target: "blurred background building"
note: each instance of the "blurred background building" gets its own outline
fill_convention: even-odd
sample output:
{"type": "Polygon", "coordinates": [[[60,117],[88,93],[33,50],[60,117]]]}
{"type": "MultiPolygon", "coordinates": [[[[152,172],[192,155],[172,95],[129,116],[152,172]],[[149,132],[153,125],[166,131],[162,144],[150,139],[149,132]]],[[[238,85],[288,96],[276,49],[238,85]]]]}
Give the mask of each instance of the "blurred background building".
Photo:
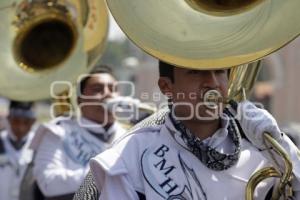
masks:
{"type": "Polygon", "coordinates": [[[255,100],[263,103],[265,107],[272,113],[281,124],[298,123],[300,122],[300,103],[299,105],[300,97],[299,87],[300,81],[299,75],[300,73],[300,40],[299,38],[274,54],[269,56],[264,59],[263,66],[257,82],[252,95],[255,100]]]}

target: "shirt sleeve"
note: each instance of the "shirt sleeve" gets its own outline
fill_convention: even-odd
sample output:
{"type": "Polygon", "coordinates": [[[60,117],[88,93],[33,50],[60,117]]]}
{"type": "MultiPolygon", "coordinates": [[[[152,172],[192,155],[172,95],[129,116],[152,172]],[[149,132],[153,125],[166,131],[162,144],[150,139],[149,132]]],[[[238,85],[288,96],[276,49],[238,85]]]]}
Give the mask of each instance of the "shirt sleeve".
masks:
{"type": "Polygon", "coordinates": [[[70,169],[66,166],[67,162],[66,157],[62,148],[62,143],[61,138],[53,134],[49,133],[45,135],[38,148],[34,162],[34,167],[33,172],[36,179],[39,187],[44,195],[48,197],[66,194],[73,193],[78,189],[81,183],[88,171],[90,167],[75,169],[70,169]]]}
{"type": "Polygon", "coordinates": [[[99,200],[114,200],[118,199],[127,200],[139,200],[137,192],[134,188],[133,183],[128,174],[128,172],[123,162],[121,157],[112,149],[110,149],[99,155],[91,160],[90,163],[91,170],[94,177],[95,183],[100,194],[99,200]]]}

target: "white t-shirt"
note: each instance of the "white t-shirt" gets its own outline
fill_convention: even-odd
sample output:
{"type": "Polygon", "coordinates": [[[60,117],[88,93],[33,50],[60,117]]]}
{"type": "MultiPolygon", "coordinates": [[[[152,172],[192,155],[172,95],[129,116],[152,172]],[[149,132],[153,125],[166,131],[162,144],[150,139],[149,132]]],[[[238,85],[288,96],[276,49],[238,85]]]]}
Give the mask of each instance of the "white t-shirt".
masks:
{"type": "Polygon", "coordinates": [[[0,133],[0,136],[4,146],[5,153],[0,155],[0,200],[19,200],[20,185],[23,177],[28,165],[32,160],[33,154],[32,150],[29,149],[29,145],[33,136],[33,132],[28,133],[26,137],[26,141],[20,150],[16,150],[13,146],[9,140],[11,134],[10,130],[5,130],[0,133]]]}
{"type": "MultiPolygon", "coordinates": [[[[272,165],[260,152],[244,139],[241,140],[241,151],[239,159],[235,165],[228,169],[223,171],[215,171],[208,168],[195,156],[188,150],[181,138],[176,136],[180,135],[171,122],[167,117],[165,124],[155,127],[141,129],[126,137],[120,141],[112,148],[107,150],[91,160],[90,165],[97,187],[101,194],[99,200],[113,200],[117,199],[128,200],[139,200],[139,194],[145,195],[146,199],[153,200],[167,199],[212,200],[238,200],[245,199],[245,189],[251,175],[258,170],[272,165]]],[[[230,152],[230,142],[226,133],[221,133],[224,129],[220,129],[214,135],[205,142],[211,145],[219,151],[230,152]]],[[[271,178],[260,183],[254,193],[256,199],[264,199],[264,198],[273,185],[275,180],[271,178]]]]}
{"type": "Polygon", "coordinates": [[[115,123],[106,131],[99,125],[86,119],[81,118],[79,121],[75,119],[69,119],[62,117],[60,117],[48,123],[42,125],[38,128],[36,136],[33,141],[30,147],[37,151],[34,160],[34,165],[33,172],[39,187],[44,195],[47,197],[58,196],[73,193],[78,189],[87,173],[89,171],[89,167],[88,163],[90,158],[105,150],[111,143],[113,141],[125,133],[125,131],[119,124],[115,123]],[[99,139],[94,135],[101,134],[104,138],[111,134],[110,140],[106,142],[99,139]]]}

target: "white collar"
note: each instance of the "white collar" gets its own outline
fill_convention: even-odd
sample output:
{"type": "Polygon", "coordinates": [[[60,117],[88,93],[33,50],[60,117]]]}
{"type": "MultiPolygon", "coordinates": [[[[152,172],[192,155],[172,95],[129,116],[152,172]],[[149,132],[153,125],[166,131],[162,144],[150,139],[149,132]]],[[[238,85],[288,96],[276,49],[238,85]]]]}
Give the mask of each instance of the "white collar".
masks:
{"type": "Polygon", "coordinates": [[[227,130],[229,123],[229,119],[227,118],[225,119],[221,118],[221,126],[212,136],[207,138],[203,140],[203,143],[211,147],[215,148],[225,141],[227,139],[228,133],[228,128],[227,130]]]}
{"type": "MultiPolygon", "coordinates": [[[[226,141],[227,143],[228,136],[228,132],[227,128],[229,124],[229,119],[227,118],[222,118],[221,121],[221,128],[218,129],[212,136],[207,138],[203,140],[203,143],[213,148],[217,148],[220,145],[226,141]]],[[[174,133],[175,139],[178,142],[182,145],[186,147],[185,143],[182,140],[180,135],[182,134],[174,127],[174,126],[168,114],[165,121],[165,123],[169,130],[170,130],[174,133]]]]}
{"type": "Polygon", "coordinates": [[[97,123],[88,119],[84,117],[81,117],[77,119],[80,126],[80,127],[84,128],[93,133],[98,134],[108,134],[108,135],[112,134],[117,130],[118,126],[119,125],[115,122],[110,126],[108,130],[105,130],[102,124],[97,123]]]}

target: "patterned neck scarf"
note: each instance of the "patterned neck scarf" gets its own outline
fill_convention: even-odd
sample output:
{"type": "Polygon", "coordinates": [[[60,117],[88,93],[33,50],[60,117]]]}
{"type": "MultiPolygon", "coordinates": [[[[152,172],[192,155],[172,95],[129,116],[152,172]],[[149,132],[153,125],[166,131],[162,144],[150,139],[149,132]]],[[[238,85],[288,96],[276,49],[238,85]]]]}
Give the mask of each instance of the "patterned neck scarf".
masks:
{"type": "MultiPolygon", "coordinates": [[[[237,125],[233,118],[229,118],[229,121],[227,129],[229,138],[231,139],[234,145],[234,152],[231,154],[222,153],[215,149],[207,145],[193,134],[192,134],[190,130],[184,126],[181,122],[174,119],[170,113],[170,118],[174,126],[181,134],[181,138],[190,151],[206,166],[210,169],[217,171],[225,170],[235,165],[239,158],[240,153],[241,149],[241,138],[239,130],[237,125]]],[[[225,108],[224,115],[231,116],[228,110],[225,108]]]]}

